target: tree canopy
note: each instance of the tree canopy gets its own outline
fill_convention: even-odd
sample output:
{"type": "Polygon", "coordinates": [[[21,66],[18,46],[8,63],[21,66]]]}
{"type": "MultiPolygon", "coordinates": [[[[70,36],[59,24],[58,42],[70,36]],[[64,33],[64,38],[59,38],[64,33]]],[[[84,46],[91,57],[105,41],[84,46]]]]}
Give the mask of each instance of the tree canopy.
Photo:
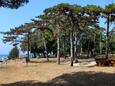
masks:
{"type": "Polygon", "coordinates": [[[15,9],[19,8],[19,7],[24,5],[25,4],[29,2],[29,0],[0,0],[0,7],[11,8],[11,9],[15,9]]]}
{"type": "MultiPolygon", "coordinates": [[[[107,34],[104,33],[105,29],[105,28],[99,26],[99,19],[102,18],[102,15],[106,15],[109,20],[109,22],[115,23],[115,15],[114,8],[115,4],[110,4],[103,8],[99,6],[93,5],[82,6],[78,5],[73,5],[66,3],[62,3],[46,9],[43,11],[43,15],[38,16],[34,19],[32,19],[32,22],[23,24],[17,27],[10,29],[10,31],[4,32],[4,41],[9,42],[15,41],[16,43],[16,40],[20,40],[20,41],[22,50],[29,51],[34,54],[35,57],[42,55],[48,59],[48,54],[52,54],[56,56],[57,56],[57,61],[59,65],[60,63],[60,56],[65,56],[65,58],[67,53],[71,58],[71,66],[73,66],[74,60],[80,57],[84,53],[85,53],[87,57],[95,57],[96,54],[102,54],[106,47],[108,42],[108,48],[110,47],[111,50],[113,50],[112,45],[113,47],[114,43],[113,41],[115,37],[114,33],[114,29],[113,28],[110,32],[109,29],[107,34]],[[21,40],[18,38],[23,38],[21,40]],[[108,36],[108,40],[107,38],[108,36]]],[[[108,22],[107,20],[107,25],[109,26],[108,22]]]]}

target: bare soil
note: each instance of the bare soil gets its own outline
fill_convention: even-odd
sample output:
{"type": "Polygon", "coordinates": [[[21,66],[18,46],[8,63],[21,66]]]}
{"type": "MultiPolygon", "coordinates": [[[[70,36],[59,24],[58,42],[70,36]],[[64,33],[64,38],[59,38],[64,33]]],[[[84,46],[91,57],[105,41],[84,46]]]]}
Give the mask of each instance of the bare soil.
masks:
{"type": "Polygon", "coordinates": [[[56,59],[52,59],[52,57],[49,62],[48,62],[44,60],[34,60],[30,63],[27,65],[25,64],[23,59],[13,60],[7,62],[7,64],[5,63],[0,64],[0,86],[115,86],[115,67],[96,67],[98,66],[92,67],[75,67],[77,66],[71,67],[67,64],[63,64],[57,65],[56,63],[56,59]]]}

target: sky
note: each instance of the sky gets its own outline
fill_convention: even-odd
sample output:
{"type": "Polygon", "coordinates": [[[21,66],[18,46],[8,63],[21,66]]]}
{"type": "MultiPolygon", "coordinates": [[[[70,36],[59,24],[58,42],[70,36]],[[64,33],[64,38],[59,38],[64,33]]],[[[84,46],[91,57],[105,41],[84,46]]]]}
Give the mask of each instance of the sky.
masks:
{"type": "MultiPolygon", "coordinates": [[[[40,15],[43,14],[43,10],[47,9],[45,8],[53,7],[55,5],[62,3],[77,4],[83,6],[87,5],[88,4],[93,4],[98,5],[104,7],[106,7],[104,6],[113,2],[114,4],[115,2],[115,0],[29,0],[29,2],[30,3],[26,4],[18,9],[1,8],[0,9],[0,31],[9,31],[10,29],[25,23],[31,22],[31,19],[34,19],[35,17],[40,15]]],[[[2,41],[3,36],[0,33],[0,55],[8,54],[11,49],[12,49],[12,45],[8,43],[6,44],[5,45],[2,41]]],[[[107,26],[103,24],[99,24],[101,25],[100,26],[105,27],[107,26]]]]}

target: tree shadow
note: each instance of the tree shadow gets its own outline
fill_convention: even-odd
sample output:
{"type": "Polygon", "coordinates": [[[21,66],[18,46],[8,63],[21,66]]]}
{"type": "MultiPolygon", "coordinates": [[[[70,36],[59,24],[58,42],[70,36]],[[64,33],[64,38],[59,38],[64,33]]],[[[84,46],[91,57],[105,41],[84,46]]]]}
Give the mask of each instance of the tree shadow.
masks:
{"type": "Polygon", "coordinates": [[[13,83],[5,84],[1,84],[0,86],[115,86],[115,73],[107,73],[99,72],[99,73],[91,71],[92,72],[76,72],[72,73],[64,74],[53,79],[45,83],[37,81],[22,81],[13,83]]]}

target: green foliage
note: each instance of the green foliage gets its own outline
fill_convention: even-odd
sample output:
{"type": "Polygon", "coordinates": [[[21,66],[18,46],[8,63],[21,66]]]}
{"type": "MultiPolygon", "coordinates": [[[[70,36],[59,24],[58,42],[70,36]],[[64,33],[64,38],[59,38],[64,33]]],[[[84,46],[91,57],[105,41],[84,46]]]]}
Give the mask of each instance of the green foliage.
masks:
{"type": "Polygon", "coordinates": [[[115,3],[114,3],[107,5],[104,10],[104,13],[107,14],[114,13],[115,15],[115,3]]]}
{"type": "Polygon", "coordinates": [[[19,51],[18,47],[13,47],[15,48],[12,48],[9,54],[8,58],[10,59],[14,59],[19,57],[19,51]]]}
{"type": "MultiPolygon", "coordinates": [[[[109,17],[109,21],[110,23],[114,23],[115,25],[115,3],[111,3],[113,4],[108,4],[103,11],[103,12],[105,16],[104,15],[105,18],[109,17]]],[[[107,21],[106,20],[106,22],[107,22],[107,21]]]]}
{"type": "Polygon", "coordinates": [[[5,7],[13,9],[15,9],[19,8],[19,7],[24,5],[24,4],[29,2],[29,0],[0,0],[0,7],[5,7]]]}
{"type": "Polygon", "coordinates": [[[115,53],[115,40],[114,42],[110,42],[109,46],[111,51],[111,53],[115,53]]]}
{"type": "MultiPolygon", "coordinates": [[[[79,48],[79,50],[76,50],[78,54],[83,47],[83,51],[87,51],[85,53],[89,50],[89,51],[94,50],[97,52],[101,51],[101,47],[103,49],[105,49],[106,43],[105,45],[106,36],[104,32],[105,30],[106,29],[101,27],[97,24],[99,20],[99,19],[103,13],[110,17],[110,22],[114,22],[115,20],[115,15],[114,11],[115,7],[115,4],[111,4],[102,9],[101,7],[94,5],[81,6],[76,4],[72,5],[67,3],[61,3],[63,4],[59,4],[52,7],[44,10],[44,14],[36,17],[36,19],[33,19],[31,23],[26,23],[17,27],[13,29],[10,29],[10,31],[5,33],[4,40],[4,41],[8,42],[12,42],[17,40],[17,37],[23,36],[23,39],[21,43],[21,48],[23,51],[27,51],[28,50],[27,45],[27,39],[28,41],[27,32],[29,35],[29,43],[30,41],[29,51],[34,54],[36,55],[45,53],[45,49],[47,46],[47,49],[46,49],[49,55],[51,53],[56,54],[57,46],[58,43],[61,43],[59,44],[60,50],[60,54],[64,53],[69,54],[70,52],[70,35],[72,31],[73,33],[73,39],[74,41],[76,36],[77,37],[77,43],[76,43],[79,48]],[[59,38],[60,40],[61,41],[56,44],[56,39],[58,39],[59,38]]],[[[114,50],[114,43],[113,43],[115,40],[114,28],[113,30],[109,32],[110,48],[113,52],[114,50]]]]}

